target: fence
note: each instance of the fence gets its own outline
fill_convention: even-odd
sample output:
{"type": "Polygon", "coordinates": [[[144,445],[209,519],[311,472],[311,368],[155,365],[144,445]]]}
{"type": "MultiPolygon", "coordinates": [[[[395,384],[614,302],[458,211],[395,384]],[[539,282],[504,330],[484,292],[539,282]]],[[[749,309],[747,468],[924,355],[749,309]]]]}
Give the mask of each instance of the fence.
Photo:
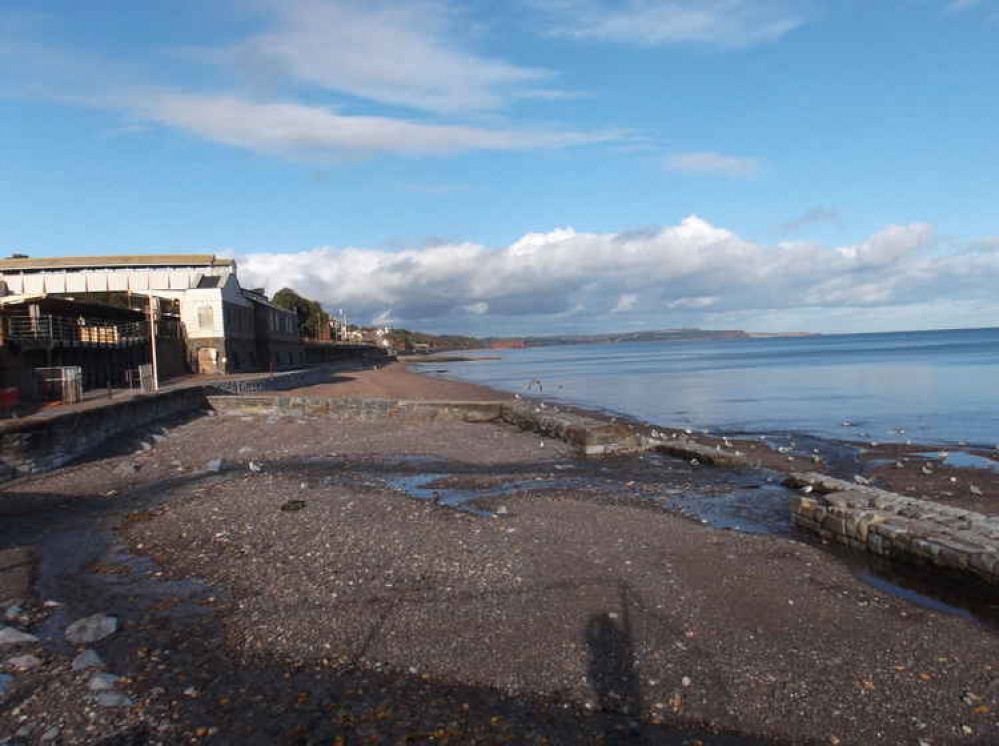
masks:
{"type": "Polygon", "coordinates": [[[37,316],[26,315],[10,316],[5,319],[4,332],[5,338],[24,344],[35,344],[49,346],[68,346],[83,345],[116,346],[135,344],[148,339],[148,325],[143,321],[123,322],[108,321],[99,319],[71,318],[45,314],[37,316]]]}
{"type": "Polygon", "coordinates": [[[73,404],[82,400],[82,368],[78,366],[65,366],[63,367],[54,367],[36,368],[34,371],[39,398],[46,401],[56,401],[66,404],[73,404]]]}

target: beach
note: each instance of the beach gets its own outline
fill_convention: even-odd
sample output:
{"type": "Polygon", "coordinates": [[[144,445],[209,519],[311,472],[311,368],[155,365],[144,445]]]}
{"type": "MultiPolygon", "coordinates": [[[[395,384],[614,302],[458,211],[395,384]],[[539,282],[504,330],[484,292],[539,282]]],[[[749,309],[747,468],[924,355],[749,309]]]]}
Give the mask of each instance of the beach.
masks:
{"type": "MultiPolygon", "coordinates": [[[[0,548],[38,557],[31,580],[3,586],[23,618],[15,623],[41,639],[3,647],[0,656],[35,655],[40,664],[12,675],[0,715],[0,739],[37,744],[47,732],[63,743],[352,743],[981,744],[999,741],[999,640],[993,627],[955,609],[921,605],[863,580],[833,549],[790,527],[762,533],[722,530],[668,508],[668,499],[702,500],[773,490],[785,472],[818,467],[811,457],[746,440],[741,446],[758,468],[720,469],[651,453],[582,460],[567,444],[505,425],[441,420],[347,420],[308,414],[204,414],[137,437],[76,465],[9,484],[0,503],[0,548]],[[116,616],[121,629],[93,646],[129,703],[105,707],[92,700],[92,672],[70,669],[82,646],[64,642],[68,623],[96,612],[116,616]]],[[[276,396],[485,401],[511,397],[480,386],[424,376],[395,364],[378,370],[340,372],[328,383],[276,396]]],[[[987,491],[976,503],[989,506],[996,493],[987,491]]]]}

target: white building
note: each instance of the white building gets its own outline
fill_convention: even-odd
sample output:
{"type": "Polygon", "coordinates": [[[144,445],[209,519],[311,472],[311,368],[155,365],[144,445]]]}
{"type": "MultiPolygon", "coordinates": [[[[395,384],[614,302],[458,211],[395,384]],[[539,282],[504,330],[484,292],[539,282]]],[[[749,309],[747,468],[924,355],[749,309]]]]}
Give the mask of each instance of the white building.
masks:
{"type": "Polygon", "coordinates": [[[46,295],[99,297],[103,294],[122,293],[177,299],[187,344],[189,363],[192,370],[203,373],[230,372],[296,365],[302,362],[302,351],[288,346],[293,338],[297,344],[297,320],[295,314],[271,307],[268,314],[254,314],[259,295],[244,292],[238,284],[235,261],[208,254],[179,254],[42,258],[13,258],[0,260],[0,296],[19,295],[46,295]],[[278,360],[258,359],[259,337],[281,339],[287,352],[278,360]],[[258,328],[262,319],[269,326],[265,329],[258,328]]]}

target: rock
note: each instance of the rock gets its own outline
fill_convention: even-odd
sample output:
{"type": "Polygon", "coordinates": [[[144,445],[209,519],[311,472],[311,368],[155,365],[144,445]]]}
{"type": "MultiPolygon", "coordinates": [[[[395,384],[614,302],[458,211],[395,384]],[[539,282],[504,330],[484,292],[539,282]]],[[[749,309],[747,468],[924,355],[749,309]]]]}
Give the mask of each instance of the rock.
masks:
{"type": "Polygon", "coordinates": [[[167,439],[165,435],[159,434],[152,434],[152,438],[155,443],[162,443],[167,439]]]}
{"type": "Polygon", "coordinates": [[[88,682],[88,688],[92,691],[105,691],[113,689],[117,682],[119,677],[113,674],[107,673],[97,673],[92,676],[88,682]]]}
{"type": "Polygon", "coordinates": [[[856,483],[860,485],[870,485],[870,480],[860,475],[854,475],[853,480],[856,483]]]}
{"type": "Polygon", "coordinates": [[[96,614],[77,621],[70,625],[65,632],[66,639],[75,644],[90,644],[101,640],[115,633],[119,627],[117,618],[103,614],[96,614]]]}
{"type": "Polygon", "coordinates": [[[4,697],[11,683],[13,682],[14,678],[13,676],[6,674],[0,674],[0,697],[4,697]]]}
{"type": "Polygon", "coordinates": [[[972,495],[979,496],[984,495],[981,489],[975,485],[970,485],[969,490],[972,495]]]}
{"type": "Polygon", "coordinates": [[[248,467],[251,472],[258,473],[262,471],[262,467],[256,462],[251,460],[248,464],[248,467]]]}
{"type": "Polygon", "coordinates": [[[7,660],[6,665],[16,670],[23,671],[31,670],[42,666],[42,660],[34,655],[15,656],[7,660]]]}
{"type": "Polygon", "coordinates": [[[4,618],[9,621],[17,621],[24,616],[24,612],[23,608],[17,605],[13,605],[6,609],[4,614],[4,618]]]}
{"type": "Polygon", "coordinates": [[[87,649],[78,655],[72,662],[71,667],[73,671],[81,671],[93,668],[104,668],[104,663],[100,656],[93,650],[87,649]]]}
{"type": "Polygon", "coordinates": [[[11,627],[2,627],[0,630],[0,646],[36,642],[39,640],[36,636],[26,633],[11,627]]]}
{"type": "Polygon", "coordinates": [[[125,707],[132,706],[133,702],[130,697],[120,692],[112,691],[105,691],[96,695],[95,702],[99,705],[105,707],[125,707]]]}
{"type": "Polygon", "coordinates": [[[142,451],[149,451],[153,448],[152,444],[146,441],[142,441],[140,444],[140,447],[142,451]]]}
{"type": "Polygon", "coordinates": [[[41,742],[50,742],[55,740],[59,736],[61,732],[61,728],[57,726],[49,727],[40,737],[41,742]]]}
{"type": "Polygon", "coordinates": [[[496,516],[497,515],[505,515],[509,512],[507,507],[505,506],[499,506],[495,511],[496,516]]]}
{"type": "Polygon", "coordinates": [[[223,462],[222,458],[216,458],[211,460],[206,463],[205,468],[208,471],[215,472],[219,472],[222,470],[223,462]]]}
{"type": "Polygon", "coordinates": [[[301,510],[306,507],[306,501],[302,500],[290,500],[281,505],[280,510],[287,512],[292,512],[301,510]]]}

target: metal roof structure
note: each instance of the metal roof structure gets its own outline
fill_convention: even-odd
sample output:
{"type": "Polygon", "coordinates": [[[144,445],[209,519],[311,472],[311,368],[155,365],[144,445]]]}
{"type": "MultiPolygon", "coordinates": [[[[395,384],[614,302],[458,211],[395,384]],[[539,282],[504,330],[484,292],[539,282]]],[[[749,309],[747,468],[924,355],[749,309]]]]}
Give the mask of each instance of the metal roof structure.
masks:
{"type": "Polygon", "coordinates": [[[122,255],[36,258],[16,258],[0,259],[0,272],[29,272],[49,270],[137,268],[154,267],[225,267],[235,265],[234,259],[219,258],[212,254],[151,254],[149,255],[122,255]]]}

